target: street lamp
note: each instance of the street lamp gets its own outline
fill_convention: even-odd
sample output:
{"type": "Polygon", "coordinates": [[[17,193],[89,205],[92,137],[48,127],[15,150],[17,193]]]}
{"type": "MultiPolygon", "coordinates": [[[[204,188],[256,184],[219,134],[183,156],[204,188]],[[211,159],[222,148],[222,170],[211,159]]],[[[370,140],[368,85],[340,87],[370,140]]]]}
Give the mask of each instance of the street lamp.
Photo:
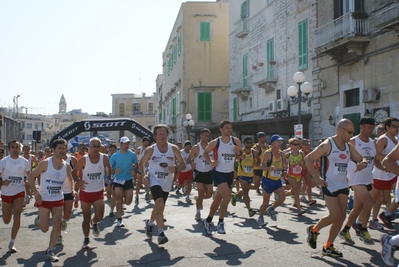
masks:
{"type": "Polygon", "coordinates": [[[294,86],[290,86],[287,90],[287,94],[291,97],[293,103],[298,103],[298,124],[301,124],[301,102],[306,102],[307,98],[308,100],[308,96],[312,91],[312,85],[308,82],[304,82],[305,80],[305,76],[303,72],[296,72],[293,77],[295,82],[298,84],[298,87],[294,86]],[[302,93],[306,94],[304,95],[306,96],[302,96],[302,93]]]}
{"type": "Polygon", "coordinates": [[[186,129],[187,136],[187,140],[191,140],[190,135],[191,131],[195,124],[194,120],[192,120],[192,115],[189,113],[187,113],[185,117],[186,119],[183,123],[183,125],[186,129]]]}
{"type": "Polygon", "coordinates": [[[14,106],[16,106],[16,119],[18,119],[18,98],[21,96],[19,95],[15,96],[14,95],[13,100],[14,106]]]}
{"type": "Polygon", "coordinates": [[[21,96],[19,95],[15,96],[14,95],[13,100],[14,106],[16,106],[16,117],[15,121],[16,127],[17,140],[20,141],[20,129],[18,121],[18,98],[21,96]]]}

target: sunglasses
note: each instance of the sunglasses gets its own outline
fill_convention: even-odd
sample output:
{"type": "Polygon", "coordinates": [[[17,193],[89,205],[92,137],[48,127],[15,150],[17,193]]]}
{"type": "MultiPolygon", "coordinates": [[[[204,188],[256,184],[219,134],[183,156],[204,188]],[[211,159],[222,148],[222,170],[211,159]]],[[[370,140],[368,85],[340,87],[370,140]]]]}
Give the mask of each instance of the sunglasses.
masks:
{"type": "Polygon", "coordinates": [[[346,129],[342,127],[341,128],[343,129],[349,134],[353,135],[354,131],[349,131],[346,129]]]}
{"type": "Polygon", "coordinates": [[[291,145],[295,146],[299,146],[301,144],[297,143],[292,143],[291,145]]]}
{"type": "Polygon", "coordinates": [[[100,148],[102,146],[100,145],[95,146],[97,145],[95,145],[91,145],[91,147],[96,148],[100,148]]]}

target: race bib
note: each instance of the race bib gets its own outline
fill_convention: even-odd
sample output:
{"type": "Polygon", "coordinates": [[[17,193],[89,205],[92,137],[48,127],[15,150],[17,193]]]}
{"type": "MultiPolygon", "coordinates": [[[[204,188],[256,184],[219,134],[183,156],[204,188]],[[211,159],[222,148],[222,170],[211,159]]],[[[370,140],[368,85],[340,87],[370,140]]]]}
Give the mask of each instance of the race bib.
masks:
{"type": "Polygon", "coordinates": [[[102,176],[101,178],[101,174],[100,172],[98,173],[91,173],[87,174],[87,175],[89,182],[90,183],[99,182],[97,181],[101,180],[102,176]]]}
{"type": "Polygon", "coordinates": [[[53,197],[58,196],[61,194],[61,186],[49,186],[45,189],[47,189],[48,195],[49,197],[53,197]]]}
{"type": "Polygon", "coordinates": [[[157,172],[156,171],[155,176],[157,180],[162,180],[166,179],[169,175],[169,173],[165,172],[157,172]]]}
{"type": "Polygon", "coordinates": [[[127,181],[125,180],[119,179],[115,177],[113,181],[113,183],[120,184],[121,185],[125,185],[123,184],[127,181]]]}
{"type": "Polygon", "coordinates": [[[271,176],[273,177],[277,177],[281,176],[281,169],[276,169],[273,171],[271,171],[271,176]]]}
{"type": "Polygon", "coordinates": [[[336,163],[334,167],[334,174],[339,176],[343,176],[346,175],[347,163],[336,163]]]}
{"type": "Polygon", "coordinates": [[[244,173],[252,173],[253,167],[251,166],[244,166],[244,173]]]}
{"type": "Polygon", "coordinates": [[[301,165],[294,165],[292,169],[293,174],[301,174],[302,170],[302,169],[301,165]]]}
{"type": "Polygon", "coordinates": [[[13,186],[17,186],[22,184],[23,182],[22,183],[23,178],[21,177],[9,176],[10,184],[8,185],[13,186]]]}
{"type": "Polygon", "coordinates": [[[219,159],[221,163],[228,163],[233,162],[235,158],[235,154],[232,154],[222,153],[220,159],[219,159]]]}

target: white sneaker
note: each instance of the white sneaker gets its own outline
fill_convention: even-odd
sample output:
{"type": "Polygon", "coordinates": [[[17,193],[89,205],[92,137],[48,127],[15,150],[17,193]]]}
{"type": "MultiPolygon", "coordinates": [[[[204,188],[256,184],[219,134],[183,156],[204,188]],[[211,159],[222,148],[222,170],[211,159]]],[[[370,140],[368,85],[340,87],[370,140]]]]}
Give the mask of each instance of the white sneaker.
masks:
{"type": "Polygon", "coordinates": [[[10,242],[8,248],[9,248],[9,252],[12,253],[16,253],[17,251],[16,246],[15,248],[14,242],[10,242]]]}
{"type": "Polygon", "coordinates": [[[63,239],[62,235],[60,235],[57,240],[56,245],[63,245],[63,239]]]}
{"type": "Polygon", "coordinates": [[[124,223],[123,222],[123,221],[118,219],[117,222],[117,226],[120,227],[125,227],[124,223]]]}
{"type": "Polygon", "coordinates": [[[90,242],[88,238],[85,238],[82,246],[82,249],[89,249],[90,248],[89,244],[90,242]]]}
{"type": "Polygon", "coordinates": [[[54,252],[52,251],[46,251],[45,258],[45,260],[52,262],[58,262],[59,260],[59,258],[55,256],[54,252]]]}
{"type": "Polygon", "coordinates": [[[198,221],[202,220],[201,219],[201,215],[200,211],[197,211],[195,216],[195,220],[198,221]]]}
{"type": "Polygon", "coordinates": [[[217,232],[220,234],[226,234],[224,226],[224,222],[219,222],[217,226],[217,232]]]}
{"type": "Polygon", "coordinates": [[[64,231],[67,229],[67,221],[63,220],[62,221],[61,230],[64,231]]]}
{"type": "Polygon", "coordinates": [[[191,200],[189,195],[186,196],[186,201],[187,203],[191,203],[191,200]]]}
{"type": "Polygon", "coordinates": [[[380,243],[382,247],[381,250],[381,257],[385,263],[389,266],[394,266],[394,260],[393,255],[394,251],[391,244],[389,244],[389,240],[391,239],[391,236],[387,234],[383,234],[380,238],[380,243]]]}

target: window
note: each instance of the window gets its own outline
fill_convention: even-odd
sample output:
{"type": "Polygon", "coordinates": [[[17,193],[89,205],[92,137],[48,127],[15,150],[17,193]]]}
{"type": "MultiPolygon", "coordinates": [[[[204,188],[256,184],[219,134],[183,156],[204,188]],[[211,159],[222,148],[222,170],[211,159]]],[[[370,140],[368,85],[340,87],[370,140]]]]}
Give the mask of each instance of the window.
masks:
{"type": "Polygon", "coordinates": [[[298,26],[298,63],[299,71],[308,67],[308,21],[306,18],[305,20],[299,23],[298,26]]]}
{"type": "Polygon", "coordinates": [[[267,78],[270,79],[274,79],[274,64],[270,64],[271,61],[274,61],[274,38],[272,38],[267,41],[267,78]]]}
{"type": "Polygon", "coordinates": [[[27,129],[32,129],[32,123],[26,123],[27,129]]]}
{"type": "Polygon", "coordinates": [[[197,111],[198,117],[198,121],[201,122],[207,122],[212,121],[212,93],[210,92],[198,92],[198,113],[197,111]]]}
{"type": "Polygon", "coordinates": [[[200,22],[200,41],[210,41],[210,22],[200,22]]]}
{"type": "Polygon", "coordinates": [[[240,16],[242,20],[242,29],[243,31],[247,31],[248,30],[248,26],[247,22],[249,15],[249,0],[245,0],[241,5],[240,14],[240,16]]]}
{"type": "Polygon", "coordinates": [[[277,89],[276,92],[276,99],[281,99],[281,89],[277,89]]]}
{"type": "Polygon", "coordinates": [[[171,65],[171,60],[170,56],[171,56],[169,53],[168,62],[168,77],[170,75],[171,65]]]}
{"type": "Polygon", "coordinates": [[[160,124],[162,120],[162,112],[159,112],[158,117],[158,123],[160,124]]]}
{"type": "Polygon", "coordinates": [[[248,54],[245,54],[243,58],[243,68],[242,72],[243,78],[243,88],[248,88],[248,54]]]}
{"type": "Polygon", "coordinates": [[[181,34],[179,34],[178,37],[178,56],[180,56],[181,52],[181,34]]]}
{"type": "Polygon", "coordinates": [[[148,103],[148,113],[153,113],[153,103],[148,103]]]}
{"type": "Polygon", "coordinates": [[[359,99],[359,88],[355,88],[357,89],[353,89],[345,91],[345,107],[358,106],[360,102],[359,99]]]}
{"type": "Polygon", "coordinates": [[[181,110],[180,109],[180,104],[181,100],[180,91],[178,91],[177,94],[177,114],[180,114],[181,110]]]}
{"type": "Polygon", "coordinates": [[[38,130],[39,126],[38,124],[35,124],[35,130],[38,130]]]}
{"type": "Polygon", "coordinates": [[[252,96],[251,98],[250,96],[249,101],[249,105],[252,109],[253,105],[252,96]]]}
{"type": "Polygon", "coordinates": [[[237,97],[233,98],[233,121],[237,121],[237,112],[238,114],[237,109],[237,97]]]}
{"type": "Polygon", "coordinates": [[[174,54],[173,49],[172,49],[170,61],[170,67],[172,71],[173,69],[173,63],[175,55],[174,54]]]}
{"type": "Polygon", "coordinates": [[[175,44],[173,48],[173,52],[174,56],[173,62],[176,63],[177,59],[177,45],[175,44]]]}
{"type": "Polygon", "coordinates": [[[171,104],[172,108],[171,106],[172,110],[172,124],[176,124],[176,115],[175,117],[176,113],[176,98],[175,96],[172,100],[172,106],[171,104]]]}
{"type": "Polygon", "coordinates": [[[364,11],[364,0],[334,0],[334,11],[333,9],[334,15],[334,19],[336,19],[349,12],[358,11],[364,11]]]}
{"type": "Polygon", "coordinates": [[[33,138],[32,134],[27,134],[26,136],[26,140],[33,140],[33,138]]]}
{"type": "Polygon", "coordinates": [[[134,115],[141,114],[141,108],[140,103],[133,103],[133,113],[134,115]]]}
{"type": "MultiPolygon", "coordinates": [[[[170,109],[170,101],[166,103],[166,115],[169,116],[170,114],[169,115],[170,109]]],[[[165,116],[164,118],[166,118],[165,116]]]]}
{"type": "Polygon", "coordinates": [[[166,117],[165,114],[165,109],[163,109],[162,114],[162,120],[164,121],[166,117]]]}
{"type": "Polygon", "coordinates": [[[343,118],[346,118],[352,121],[355,127],[355,131],[353,135],[354,136],[359,134],[360,132],[360,120],[361,118],[360,113],[354,113],[352,114],[347,114],[343,115],[343,118]]]}
{"type": "Polygon", "coordinates": [[[119,116],[125,116],[125,104],[124,103],[120,103],[119,106],[119,116]]]}

